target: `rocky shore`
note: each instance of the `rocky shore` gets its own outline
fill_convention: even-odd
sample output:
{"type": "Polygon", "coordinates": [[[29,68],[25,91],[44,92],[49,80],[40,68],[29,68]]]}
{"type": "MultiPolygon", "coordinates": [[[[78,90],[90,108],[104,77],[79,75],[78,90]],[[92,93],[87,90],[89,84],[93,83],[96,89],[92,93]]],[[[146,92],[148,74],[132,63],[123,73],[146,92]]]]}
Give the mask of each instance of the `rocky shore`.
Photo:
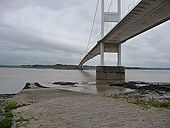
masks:
{"type": "MultiPolygon", "coordinates": [[[[0,94],[0,122],[4,119],[4,115],[3,104],[4,101],[10,98],[12,98],[16,95],[18,94],[0,94]]],[[[38,88],[47,88],[49,87],[45,87],[36,82],[37,83],[26,83],[23,89],[24,90],[25,89],[38,88]]]]}
{"type": "MultiPolygon", "coordinates": [[[[37,128],[39,127],[44,128],[50,127],[65,128],[71,127],[78,128],[82,127],[83,128],[118,128],[133,127],[144,128],[142,127],[148,128],[152,127],[163,128],[170,128],[170,110],[168,109],[154,108],[146,109],[138,105],[133,104],[128,102],[124,99],[118,99],[110,98],[99,95],[93,94],[83,93],[61,90],[54,88],[43,88],[37,87],[34,83],[29,85],[30,88],[25,89],[13,98],[17,103],[22,104],[28,104],[30,105],[13,110],[14,118],[14,126],[20,127],[37,128]]],[[[64,87],[66,83],[62,83],[64,87]]]]}
{"type": "Polygon", "coordinates": [[[51,84],[62,85],[75,85],[79,83],[77,82],[55,82],[51,84]]]}
{"type": "Polygon", "coordinates": [[[121,86],[125,88],[131,89],[134,91],[122,93],[119,95],[122,97],[133,97],[147,100],[150,99],[155,99],[161,101],[166,101],[170,102],[170,83],[151,82],[143,82],[139,81],[135,82],[133,81],[129,81],[131,82],[125,82],[124,84],[120,85],[111,84],[108,86],[121,86]]]}
{"type": "Polygon", "coordinates": [[[6,99],[14,97],[16,94],[0,94],[0,123],[2,121],[4,117],[3,116],[4,110],[3,112],[2,104],[6,99]]]}
{"type": "Polygon", "coordinates": [[[2,104],[6,99],[11,98],[17,94],[0,94],[0,104],[2,104]]]}
{"type": "MultiPolygon", "coordinates": [[[[19,104],[29,104],[28,106],[24,106],[20,108],[13,110],[14,118],[14,126],[21,127],[28,127],[33,128],[40,127],[44,128],[49,127],[54,127],[63,128],[72,127],[76,128],[83,127],[95,128],[112,127],[118,128],[129,127],[147,127],[145,128],[155,127],[162,128],[160,127],[169,128],[170,126],[170,110],[165,108],[157,108],[151,107],[149,110],[141,107],[141,106],[129,103],[125,100],[125,97],[134,97],[144,99],[148,99],[150,98],[169,101],[170,98],[165,96],[170,94],[170,89],[169,91],[170,83],[129,82],[125,83],[122,85],[109,85],[112,86],[118,86],[129,89],[132,89],[133,91],[121,93],[120,96],[121,98],[119,99],[111,97],[111,98],[99,95],[86,93],[82,93],[69,91],[46,87],[37,82],[35,83],[26,83],[22,91],[18,95],[13,94],[5,95],[7,94],[0,95],[0,121],[4,118],[2,115],[2,102],[9,98],[13,98],[19,104]]],[[[81,83],[73,82],[53,82],[54,85],[66,86],[70,86],[75,87],[81,83]]]]}
{"type": "MultiPolygon", "coordinates": [[[[151,82],[132,81],[131,81],[120,84],[116,84],[102,85],[101,84],[103,91],[105,86],[108,90],[110,86],[111,87],[117,87],[124,88],[126,90],[131,90],[129,91],[123,91],[119,93],[120,97],[125,98],[125,97],[134,98],[132,97],[147,100],[151,99],[155,99],[161,101],[165,101],[170,102],[170,83],[151,82]]],[[[76,87],[80,86],[85,84],[90,86],[92,85],[87,83],[69,82],[54,82],[51,84],[63,86],[76,87]]],[[[99,85],[94,84],[94,86],[96,86],[97,87],[99,85]]],[[[114,89],[110,88],[110,90],[112,89],[114,94],[114,89]]]]}

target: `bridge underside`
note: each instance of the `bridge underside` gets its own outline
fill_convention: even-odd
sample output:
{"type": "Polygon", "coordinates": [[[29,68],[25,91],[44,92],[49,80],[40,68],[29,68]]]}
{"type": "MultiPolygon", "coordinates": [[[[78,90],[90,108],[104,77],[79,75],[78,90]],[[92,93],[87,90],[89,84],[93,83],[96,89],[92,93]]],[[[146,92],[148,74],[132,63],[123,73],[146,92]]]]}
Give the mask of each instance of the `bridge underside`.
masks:
{"type": "Polygon", "coordinates": [[[100,54],[100,44],[103,43],[105,44],[104,52],[116,52],[118,45],[123,43],[129,39],[146,31],[170,19],[170,0],[142,0],[139,4],[116,25],[102,40],[98,41],[96,45],[93,48],[82,60],[79,65],[81,66],[82,65],[89,60],[96,56],[100,54]]]}

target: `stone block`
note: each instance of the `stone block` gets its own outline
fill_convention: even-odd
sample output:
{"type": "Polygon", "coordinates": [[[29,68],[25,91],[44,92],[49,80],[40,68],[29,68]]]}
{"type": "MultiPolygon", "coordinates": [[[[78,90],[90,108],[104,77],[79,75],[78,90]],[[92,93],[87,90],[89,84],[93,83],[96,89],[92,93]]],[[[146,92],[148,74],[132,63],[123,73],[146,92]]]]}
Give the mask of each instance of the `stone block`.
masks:
{"type": "Polygon", "coordinates": [[[99,84],[108,84],[106,83],[120,84],[124,82],[125,80],[125,68],[122,66],[97,66],[96,69],[96,83],[99,84]]]}

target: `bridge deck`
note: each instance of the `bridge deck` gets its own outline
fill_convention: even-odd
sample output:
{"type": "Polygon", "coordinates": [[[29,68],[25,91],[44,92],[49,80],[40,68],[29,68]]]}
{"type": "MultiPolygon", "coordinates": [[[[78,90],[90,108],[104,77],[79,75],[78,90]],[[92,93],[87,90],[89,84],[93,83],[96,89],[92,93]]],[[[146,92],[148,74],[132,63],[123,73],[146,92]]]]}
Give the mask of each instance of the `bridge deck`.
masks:
{"type": "Polygon", "coordinates": [[[82,65],[89,60],[96,56],[100,54],[100,44],[103,43],[112,43],[110,44],[117,43],[123,43],[129,39],[146,31],[166,21],[170,19],[170,0],[142,0],[135,8],[131,10],[131,12],[124,17],[105,37],[101,40],[97,42],[97,43],[92,49],[82,60],[79,65],[82,65]]]}

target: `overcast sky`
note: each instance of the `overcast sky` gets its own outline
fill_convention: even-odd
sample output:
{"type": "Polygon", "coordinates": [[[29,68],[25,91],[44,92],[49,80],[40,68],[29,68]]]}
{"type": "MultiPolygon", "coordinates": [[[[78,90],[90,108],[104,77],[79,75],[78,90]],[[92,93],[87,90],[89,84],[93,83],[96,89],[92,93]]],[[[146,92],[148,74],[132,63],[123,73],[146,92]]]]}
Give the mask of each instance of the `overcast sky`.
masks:
{"type": "MultiPolygon", "coordinates": [[[[90,31],[95,8],[97,0],[29,0],[0,0],[0,65],[7,65],[30,64],[55,64],[59,63],[64,64],[78,64],[80,60],[80,54],[85,52],[90,31]]],[[[122,65],[127,66],[156,67],[170,67],[170,21],[168,21],[128,41],[122,45],[122,65]]],[[[90,50],[96,43],[97,38],[99,33],[100,25],[100,13],[98,13],[96,19],[94,32],[92,36],[91,42],[88,50],[90,50]]],[[[105,65],[116,65],[116,54],[105,54],[105,65]]],[[[95,58],[87,63],[85,64],[94,65],[99,65],[99,57],[95,57],[95,58]]]]}

